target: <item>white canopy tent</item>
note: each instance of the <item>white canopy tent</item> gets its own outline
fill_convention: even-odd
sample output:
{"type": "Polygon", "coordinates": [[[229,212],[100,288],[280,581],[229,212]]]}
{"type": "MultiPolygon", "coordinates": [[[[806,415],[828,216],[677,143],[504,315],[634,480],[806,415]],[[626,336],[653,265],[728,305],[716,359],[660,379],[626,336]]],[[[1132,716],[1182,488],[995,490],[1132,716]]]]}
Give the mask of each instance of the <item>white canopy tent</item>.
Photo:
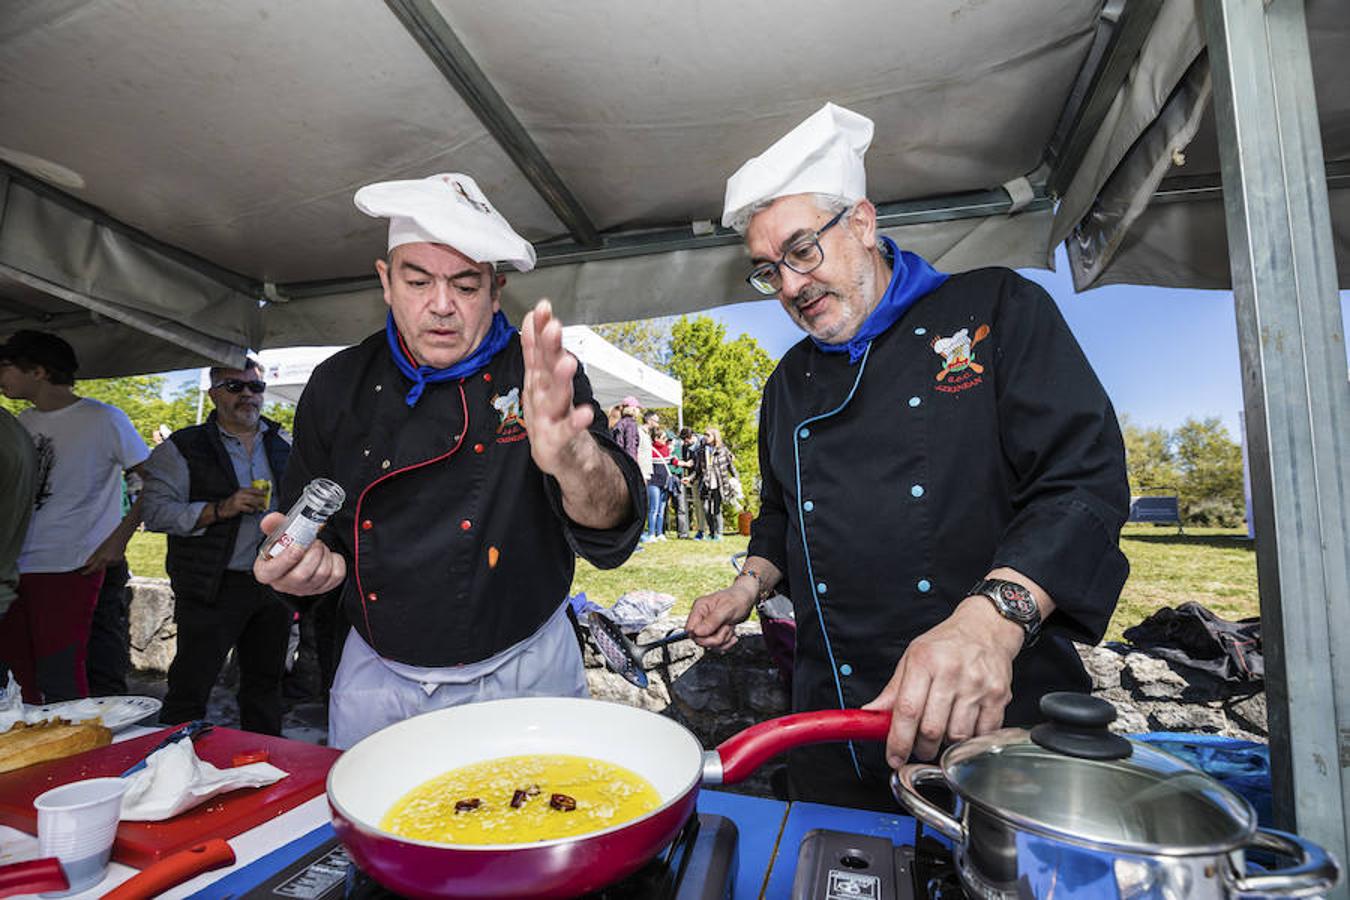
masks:
{"type": "Polygon", "coordinates": [[[644,409],[674,407],[677,411],[678,424],[683,425],[683,388],[682,383],[616,347],[589,328],[583,325],[564,327],[563,346],[579,358],[585,367],[596,400],[606,411],[627,396],[634,396],[644,409]]]}
{"type": "MultiPolygon", "coordinates": [[[[682,383],[616,347],[585,326],[566,326],[563,335],[564,347],[580,359],[590,381],[595,399],[606,410],[627,396],[635,396],[644,408],[675,407],[682,420],[682,383]]],[[[263,350],[253,356],[262,364],[267,390],[264,401],[297,403],[314,369],[325,360],[344,348],[340,346],[323,346],[263,350]]],[[[199,374],[199,389],[204,391],[210,388],[209,370],[204,368],[199,374]]]]}
{"type": "Polygon", "coordinates": [[[458,170],[471,172],[504,215],[539,248],[540,268],[508,282],[503,305],[516,316],[542,294],[573,325],[681,313],[749,298],[737,237],[716,227],[724,176],[829,98],[877,122],[868,186],[886,232],[948,272],[988,265],[1049,266],[1054,245],[1064,240],[1079,289],[1110,281],[1234,289],[1244,382],[1280,821],[1350,858],[1350,654],[1329,638],[1350,616],[1350,400],[1336,287],[1350,287],[1350,36],[1344,0],[927,0],[923,3],[694,0],[677,8],[612,0],[486,4],[462,0],[231,0],[50,0],[0,4],[0,332],[31,326],[63,332],[80,351],[85,377],[241,360],[244,348],[351,342],[379,327],[383,312],[369,262],[383,251],[383,225],[356,213],[349,198],[362,182],[458,170]]]}

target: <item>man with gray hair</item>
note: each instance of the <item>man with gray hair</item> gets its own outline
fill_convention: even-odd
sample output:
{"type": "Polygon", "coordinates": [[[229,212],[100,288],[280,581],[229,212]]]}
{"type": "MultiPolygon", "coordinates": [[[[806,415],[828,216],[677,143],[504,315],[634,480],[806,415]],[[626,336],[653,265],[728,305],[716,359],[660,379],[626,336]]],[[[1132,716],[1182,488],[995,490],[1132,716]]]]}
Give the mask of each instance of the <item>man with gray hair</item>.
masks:
{"type": "Polygon", "coordinates": [[[161,721],[172,724],[204,718],[211,690],[232,647],[240,672],[238,695],[241,725],[245,730],[280,736],[283,716],[281,690],[292,612],[253,578],[252,563],[262,537],[261,518],[276,507],[274,486],[284,477],[292,443],[278,423],[261,415],[266,386],[259,363],[249,359],[243,368],[213,367],[208,394],[214,407],[205,423],[177,430],[155,448],[147,464],[143,500],[146,529],[168,534],[166,567],[174,593],[178,648],[170,669],[161,721]]]}
{"type": "Polygon", "coordinates": [[[887,746],[822,745],[789,754],[789,780],[793,798],[892,810],[888,773],[912,755],[930,759],[943,743],[1038,719],[1038,699],[1049,690],[1087,691],[1089,682],[1069,638],[1095,643],[1108,623],[1129,568],[1117,545],[1128,502],[1122,438],[1110,403],[1054,304],[1040,288],[1007,269],[994,268],[947,276],[878,232],[877,211],[867,198],[863,155],[872,138],[872,121],[829,103],[729,179],[723,223],[742,230],[751,258],[750,285],[778,300],[808,337],[786,353],[764,389],[759,435],[762,510],[753,527],[748,560],[730,587],[696,600],[687,624],[700,645],[725,648],[758,599],[785,582],[798,622],[792,699],[798,710],[855,707],[892,711],[887,746]]]}

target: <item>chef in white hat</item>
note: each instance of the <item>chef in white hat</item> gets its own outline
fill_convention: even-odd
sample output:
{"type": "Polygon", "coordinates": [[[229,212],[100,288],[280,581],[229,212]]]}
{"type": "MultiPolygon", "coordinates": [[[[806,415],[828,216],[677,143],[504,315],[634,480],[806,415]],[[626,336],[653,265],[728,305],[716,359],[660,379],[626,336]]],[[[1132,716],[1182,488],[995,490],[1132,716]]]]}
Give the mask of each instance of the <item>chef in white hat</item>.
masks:
{"type": "Polygon", "coordinates": [[[1051,300],[1039,287],[1007,269],[994,268],[947,276],[879,232],[877,208],[868,200],[864,156],[875,135],[871,119],[829,103],[729,177],[722,223],[743,233],[750,258],[747,281],[761,293],[774,296],[807,337],[786,353],[764,389],[760,433],[762,501],[743,570],[730,587],[696,600],[687,627],[704,647],[726,647],[757,601],[781,584],[794,602],[797,627],[792,701],[798,710],[857,707],[892,711],[887,745],[823,745],[791,752],[787,771],[794,798],[892,810],[888,772],[911,756],[930,759],[943,743],[1038,719],[1038,699],[1049,690],[1087,691],[1090,683],[1069,638],[1093,643],[1102,636],[1128,571],[1117,541],[1129,505],[1122,442],[1113,408],[1051,300]],[[960,366],[947,361],[954,342],[963,346],[960,366]]]}
{"type": "MultiPolygon", "coordinates": [[[[354,197],[362,213],[389,219],[387,256],[375,262],[388,310],[386,328],[322,364],[312,375],[296,411],[294,447],[282,489],[281,508],[288,509],[311,478],[337,480],[348,498],[307,551],[290,548],[277,559],[255,561],[256,577],[283,594],[309,597],[336,590],[349,628],[330,695],[329,744],[344,749],[374,731],[414,714],[461,703],[523,695],[586,695],[584,669],[565,603],[577,553],[599,567],[617,567],[635,547],[645,518],[645,489],[636,464],[609,438],[606,420],[576,359],[562,348],[562,328],[547,302],[541,300],[516,331],[499,308],[504,264],[528,272],[536,262],[534,250],[493,207],[471,177],[454,173],[365,186],[354,197]]],[[[280,514],[263,519],[265,532],[279,527],[280,514]]]]}

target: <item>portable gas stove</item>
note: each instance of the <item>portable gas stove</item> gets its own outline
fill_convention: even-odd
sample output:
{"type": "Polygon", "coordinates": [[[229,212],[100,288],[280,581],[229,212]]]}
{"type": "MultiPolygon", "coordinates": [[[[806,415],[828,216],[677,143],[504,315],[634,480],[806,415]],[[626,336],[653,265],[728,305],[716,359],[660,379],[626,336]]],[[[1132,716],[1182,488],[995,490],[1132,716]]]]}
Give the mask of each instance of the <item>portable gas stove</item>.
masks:
{"type": "Polygon", "coordinates": [[[950,851],[932,838],[920,837],[915,845],[894,845],[888,838],[821,829],[808,832],[801,843],[791,895],[793,900],[956,900],[967,896],[962,887],[950,851]]]}
{"type": "MultiPolygon", "coordinates": [[[[629,898],[648,900],[721,900],[732,897],[732,882],[737,862],[737,827],[728,819],[720,815],[700,814],[691,818],[671,845],[639,871],[626,879],[588,896],[597,900],[623,900],[629,898]]],[[[400,896],[387,890],[352,864],[341,844],[335,838],[320,845],[246,894],[250,898],[298,898],[302,900],[371,900],[400,896]]]]}

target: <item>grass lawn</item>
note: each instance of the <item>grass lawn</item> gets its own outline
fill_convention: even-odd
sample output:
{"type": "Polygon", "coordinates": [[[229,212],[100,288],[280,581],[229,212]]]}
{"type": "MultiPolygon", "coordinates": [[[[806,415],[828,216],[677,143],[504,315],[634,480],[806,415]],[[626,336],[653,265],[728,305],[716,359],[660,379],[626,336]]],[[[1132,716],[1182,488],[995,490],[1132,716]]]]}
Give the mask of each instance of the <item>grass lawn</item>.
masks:
{"type": "MultiPolygon", "coordinates": [[[[1258,614],[1254,545],[1241,529],[1189,529],[1185,535],[1177,535],[1175,528],[1132,524],[1123,532],[1122,548],[1131,563],[1131,573],[1106,639],[1119,640],[1123,631],[1162,606],[1175,606],[1189,600],[1200,602],[1226,618],[1237,619],[1258,614]]],[[[719,542],[670,539],[648,545],[617,570],[601,571],[579,560],[572,592],[585,591],[592,601],[608,606],[627,590],[646,588],[676,596],[675,612],[686,612],[696,597],[728,584],[733,576],[730,555],[746,549],[747,538],[729,535],[719,542]]],[[[127,552],[133,574],[163,578],[164,536],[141,531],[133,537],[127,552]]]]}

